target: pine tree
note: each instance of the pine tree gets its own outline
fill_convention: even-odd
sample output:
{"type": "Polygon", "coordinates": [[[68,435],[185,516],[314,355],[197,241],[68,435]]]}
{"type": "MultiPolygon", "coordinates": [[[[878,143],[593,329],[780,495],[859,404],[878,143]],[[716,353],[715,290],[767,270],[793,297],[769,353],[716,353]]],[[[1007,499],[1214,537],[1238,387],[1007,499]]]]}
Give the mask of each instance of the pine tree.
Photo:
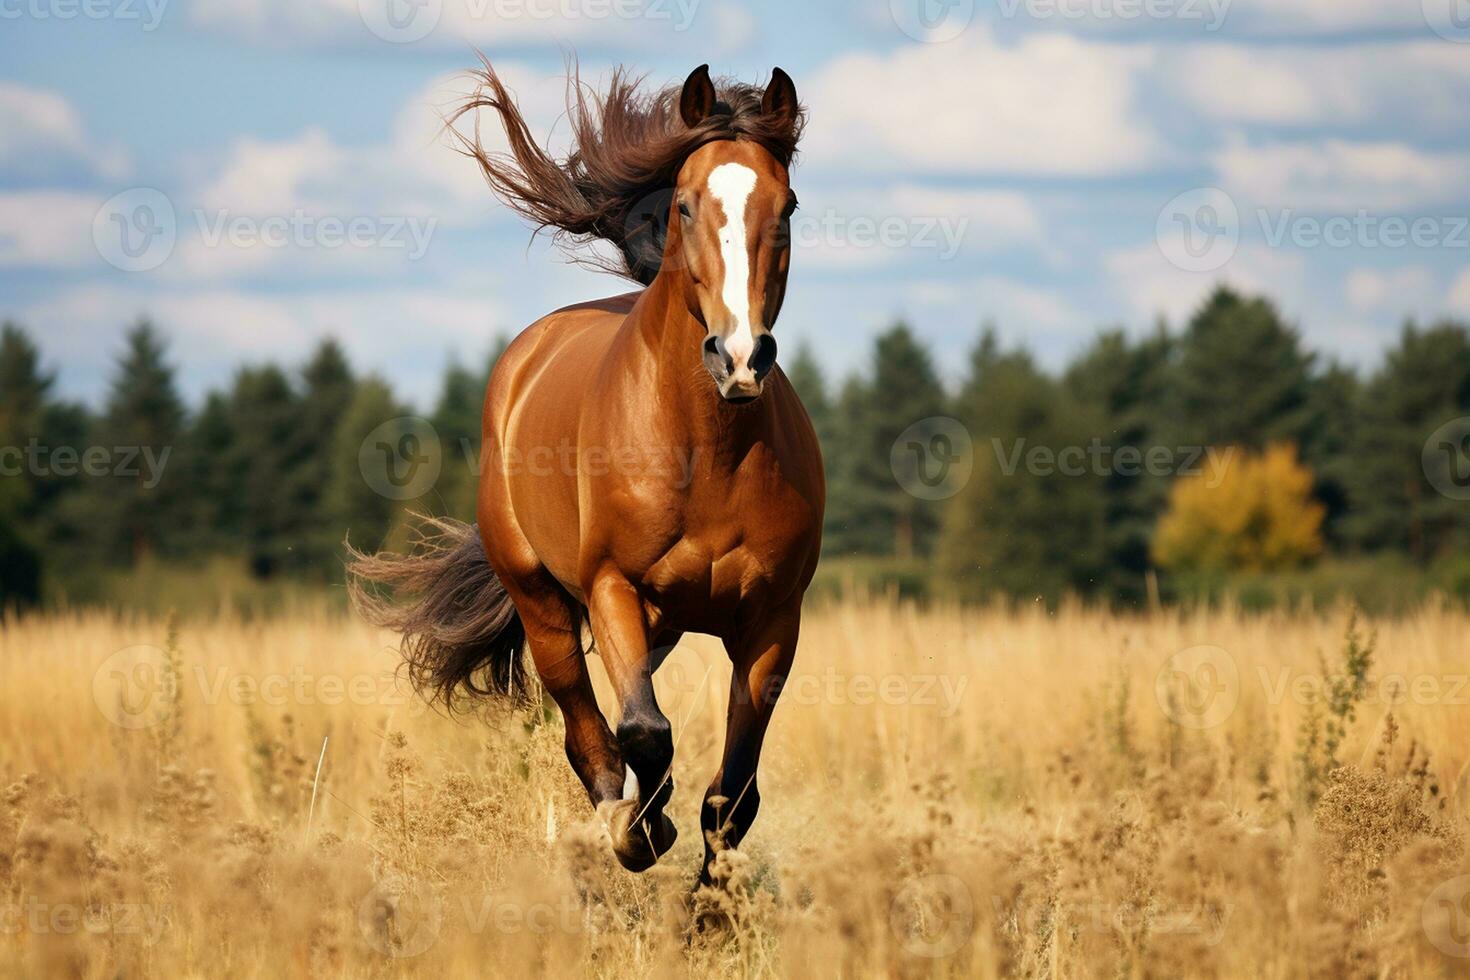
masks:
{"type": "Polygon", "coordinates": [[[1002,352],[993,333],[987,330],[971,357],[971,373],[957,400],[958,417],[970,431],[975,444],[975,468],[969,483],[946,507],[940,564],[971,594],[998,591],[1026,598],[1058,598],[1068,593],[1095,593],[1107,564],[1103,479],[1085,457],[1077,456],[1103,428],[1100,414],[1079,403],[1062,385],[1045,375],[1024,351],[1002,352]]]}
{"type": "Polygon", "coordinates": [[[180,480],[170,477],[167,462],[179,445],[186,414],[174,380],[174,370],[167,362],[164,341],[146,319],[127,333],[125,351],[119,360],[106,407],[98,428],[98,444],[120,457],[124,453],[137,453],[130,471],[94,480],[92,499],[102,516],[100,536],[110,558],[136,561],[172,546],[186,533],[187,493],[180,480]],[[150,455],[162,468],[162,473],[153,472],[141,462],[150,455]]]}
{"type": "Polygon", "coordinates": [[[838,396],[831,424],[833,449],[824,458],[828,481],[823,544],[824,553],[834,555],[868,554],[873,555],[887,553],[892,543],[891,525],[884,522],[883,497],[889,487],[882,483],[875,483],[865,457],[872,452],[875,406],[871,387],[862,377],[854,375],[845,381],[838,396]]]}
{"type": "Polygon", "coordinates": [[[857,382],[844,387],[841,413],[843,418],[841,438],[850,441],[851,458],[839,472],[841,478],[851,480],[852,513],[838,513],[843,523],[855,519],[867,525],[859,534],[864,544],[880,553],[906,558],[929,553],[939,526],[942,509],[934,502],[917,498],[898,485],[890,459],[895,441],[912,425],[946,413],[947,399],[929,354],[906,324],[899,323],[875,340],[870,382],[857,382]]]}
{"type": "Polygon", "coordinates": [[[238,546],[238,533],[243,524],[245,461],[235,450],[234,418],[229,397],[219,392],[210,392],[190,427],[181,464],[181,470],[190,489],[193,534],[189,551],[195,555],[227,553],[238,546]]]}
{"type": "MultiPolygon", "coordinates": [[[[834,410],[820,366],[806,344],[801,344],[791,362],[783,370],[810,417],[822,451],[829,501],[834,493],[834,484],[839,480],[843,465],[841,455],[843,444],[836,431],[834,410]]],[[[824,522],[824,550],[835,553],[834,543],[840,546],[841,533],[836,526],[839,517],[829,505],[824,522]]],[[[844,493],[839,487],[835,492],[840,496],[844,493]]]]}
{"type": "Polygon", "coordinates": [[[1067,392],[1101,419],[1101,429],[1093,434],[1104,449],[1102,487],[1105,504],[1106,559],[1101,589],[1116,599],[1136,603],[1146,595],[1146,575],[1151,565],[1149,541],[1164,505],[1169,481],[1167,475],[1151,474],[1146,467],[1118,466],[1119,452],[1146,453],[1163,442],[1168,425],[1176,343],[1161,323],[1153,334],[1134,344],[1120,330],[1102,334],[1067,370],[1062,381],[1067,392]]]}
{"type": "Polygon", "coordinates": [[[265,578],[298,564],[298,551],[311,516],[300,511],[296,489],[303,460],[300,433],[301,403],[284,371],[273,365],[243,368],[238,372],[229,401],[230,445],[225,469],[238,488],[239,523],[233,538],[243,550],[252,573],[265,578]]]}
{"type": "MultiPolygon", "coordinates": [[[[406,411],[395,399],[389,386],[379,378],[369,376],[359,383],[338,431],[331,458],[333,468],[328,485],[326,498],[329,526],[339,535],[350,540],[358,548],[374,550],[382,546],[393,528],[395,516],[403,506],[373,486],[363,471],[360,456],[365,440],[385,423],[402,418],[406,411]]],[[[390,432],[386,441],[394,445],[398,440],[390,432]]]]}
{"type": "Polygon", "coordinates": [[[7,322],[0,329],[0,436],[5,445],[23,446],[30,436],[38,435],[42,411],[55,376],[41,371],[39,352],[26,333],[17,325],[7,322]]]}
{"type": "Polygon", "coordinates": [[[1317,424],[1311,413],[1310,394],[1313,356],[1301,350],[1299,333],[1282,322],[1274,306],[1264,298],[1247,299],[1226,287],[1218,288],[1193,318],[1182,339],[1176,403],[1181,424],[1176,445],[1224,446],[1237,445],[1259,450],[1271,442],[1288,441],[1308,450],[1306,444],[1317,424]]]}
{"type": "Polygon", "coordinates": [[[1350,507],[1350,490],[1354,469],[1358,466],[1357,449],[1363,409],[1363,385],[1355,372],[1335,362],[1313,380],[1309,394],[1308,415],[1315,427],[1305,435],[1301,447],[1303,463],[1315,473],[1314,497],[1325,507],[1323,534],[1329,545],[1340,546],[1347,543],[1345,523],[1350,507]]]}
{"type": "Polygon", "coordinates": [[[324,519],[327,515],[325,497],[333,466],[331,455],[335,448],[336,434],[351,401],[356,383],[346,356],[337,342],[330,338],[322,341],[302,371],[303,389],[300,402],[300,422],[297,433],[299,443],[293,454],[296,458],[291,524],[302,527],[299,552],[292,564],[319,574],[330,574],[335,571],[341,537],[324,519]]]}
{"type": "Polygon", "coordinates": [[[34,523],[38,494],[38,476],[24,464],[24,455],[32,438],[40,439],[46,395],[54,379],[41,371],[39,353],[26,334],[15,324],[7,323],[0,330],[0,451],[7,455],[1,462],[10,471],[0,477],[0,612],[13,605],[34,603],[40,597],[42,568],[41,541],[37,540],[34,523]]]}
{"type": "Polygon", "coordinates": [[[485,380],[457,363],[451,363],[447,369],[438,402],[430,420],[440,440],[443,464],[435,497],[430,502],[434,510],[465,521],[473,521],[475,517],[485,380]]]}
{"type": "Polygon", "coordinates": [[[1470,519],[1463,501],[1447,498],[1428,481],[1424,462],[1426,442],[1441,425],[1470,414],[1470,335],[1462,324],[1443,323],[1427,330],[1410,323],[1403,328],[1397,348],[1388,351],[1383,365],[1366,386],[1349,485],[1351,509],[1345,521],[1348,536],[1366,550],[1395,549],[1424,562],[1470,544],[1470,519]]]}

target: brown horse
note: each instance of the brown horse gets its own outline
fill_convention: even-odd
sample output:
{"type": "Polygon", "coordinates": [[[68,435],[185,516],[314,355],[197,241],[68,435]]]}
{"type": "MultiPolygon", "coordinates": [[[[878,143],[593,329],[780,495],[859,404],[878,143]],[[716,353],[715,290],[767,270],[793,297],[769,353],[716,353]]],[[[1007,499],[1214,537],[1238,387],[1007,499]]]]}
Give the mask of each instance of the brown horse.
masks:
{"type": "Polygon", "coordinates": [[[555,160],[535,144],[510,94],[487,62],[478,74],[481,92],[461,110],[491,109],[505,126],[512,153],[488,155],[475,137],[461,137],[499,198],[532,221],[578,243],[609,241],[620,252],[616,270],[646,287],[637,292],[563,308],[526,328],[498,361],[486,393],[477,528],[441,520],[411,555],[352,556],[353,591],[368,619],[400,630],[411,675],[420,686],[451,705],[456,695],[522,694],[521,649],[527,647],[542,683],[564,714],[568,758],[609,830],[617,858],[628,870],[643,871],[671,846],[677,833],[663,810],[672,792],[672,729],[656,700],[651,675],[686,630],[721,637],[733,663],[723,761],[705,795],[701,820],[706,846],[701,881],[710,881],[716,851],[739,843],[759,809],[757,771],[764,735],[796,648],[803,596],[818,562],[825,489],[819,445],[799,398],[776,364],[776,344],[770,333],[782,304],[789,265],[789,220],[797,204],[787,177],[804,119],[791,79],[778,68],[765,90],[728,81],[716,86],[703,65],[680,87],[649,95],[617,72],[606,95],[592,97],[574,77],[569,108],[574,147],[565,160],[555,160]],[[582,638],[586,621],[618,699],[618,722],[610,729],[595,699],[582,638]]]}

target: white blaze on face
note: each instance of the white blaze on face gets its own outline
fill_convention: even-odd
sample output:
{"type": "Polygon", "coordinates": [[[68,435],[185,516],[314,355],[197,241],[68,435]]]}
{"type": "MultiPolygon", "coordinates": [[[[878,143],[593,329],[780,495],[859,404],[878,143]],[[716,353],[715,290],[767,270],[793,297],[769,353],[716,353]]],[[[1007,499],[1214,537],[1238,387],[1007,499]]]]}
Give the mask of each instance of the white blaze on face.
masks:
{"type": "Polygon", "coordinates": [[[741,164],[727,163],[715,168],[709,175],[708,188],[712,196],[718,201],[725,216],[725,222],[719,232],[721,254],[724,267],[722,298],[734,321],[731,333],[724,338],[726,351],[735,364],[734,377],[749,373],[748,361],[754,350],[755,337],[750,315],[749,285],[750,266],[745,225],[746,203],[756,184],[756,173],[750,168],[741,164]]]}

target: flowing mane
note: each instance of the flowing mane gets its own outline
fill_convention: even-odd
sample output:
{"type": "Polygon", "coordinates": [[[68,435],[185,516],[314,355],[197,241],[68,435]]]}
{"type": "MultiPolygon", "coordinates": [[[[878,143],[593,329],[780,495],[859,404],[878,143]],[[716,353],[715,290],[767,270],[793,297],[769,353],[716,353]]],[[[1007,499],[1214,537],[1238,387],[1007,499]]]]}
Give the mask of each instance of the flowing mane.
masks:
{"type": "Polygon", "coordinates": [[[804,108],[787,118],[762,112],[762,88],[723,77],[715,82],[717,97],[714,111],[694,127],[687,126],[680,115],[678,84],[652,92],[622,67],[614,69],[606,92],[599,94],[583,84],[575,64],[569,70],[567,108],[573,144],[567,158],[557,161],[536,143],[511,93],[482,55],[482,67],[469,73],[478,89],[452,112],[447,123],[462,152],[476,161],[496,198],[541,230],[551,228],[555,240],[576,260],[646,285],[657,275],[661,264],[669,204],[678,171],[689,155],[703,145],[716,140],[749,140],[761,145],[786,167],[794,159],[805,119],[804,108]],[[459,117],[483,108],[494,110],[506,131],[511,153],[486,152],[477,130],[468,136],[452,127],[459,117]],[[616,246],[621,259],[609,261],[585,249],[598,239],[616,246]]]}

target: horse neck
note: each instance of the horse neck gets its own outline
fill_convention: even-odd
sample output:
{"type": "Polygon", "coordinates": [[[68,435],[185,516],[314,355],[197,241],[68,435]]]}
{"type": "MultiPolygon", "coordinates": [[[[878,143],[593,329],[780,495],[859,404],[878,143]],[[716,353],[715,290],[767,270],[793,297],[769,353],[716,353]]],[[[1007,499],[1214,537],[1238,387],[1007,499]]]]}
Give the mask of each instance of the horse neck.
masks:
{"type": "Polygon", "coordinates": [[[760,434],[765,399],[750,408],[736,411],[722,402],[702,363],[701,346],[707,333],[705,325],[690,312],[687,273],[665,268],[650,284],[636,312],[644,348],[656,357],[655,385],[663,397],[648,400],[664,421],[664,431],[675,433],[716,466],[737,464],[760,434]]]}

